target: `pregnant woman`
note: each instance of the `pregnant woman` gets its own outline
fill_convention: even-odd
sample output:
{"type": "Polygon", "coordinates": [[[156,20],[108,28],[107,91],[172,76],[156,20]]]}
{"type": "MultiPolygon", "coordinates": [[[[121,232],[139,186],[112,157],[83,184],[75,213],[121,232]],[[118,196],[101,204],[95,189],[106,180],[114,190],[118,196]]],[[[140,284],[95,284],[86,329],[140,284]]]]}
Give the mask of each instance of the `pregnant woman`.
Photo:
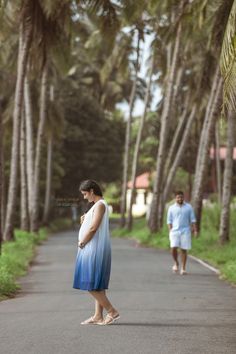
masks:
{"type": "Polygon", "coordinates": [[[95,298],[95,311],[94,315],[81,323],[84,325],[88,324],[107,325],[114,323],[120,317],[118,312],[112,305],[108,299],[105,291],[108,287],[110,277],[111,259],[111,252],[109,226],[109,214],[107,202],[103,199],[100,186],[94,180],[86,180],[81,183],[80,190],[84,197],[89,202],[94,204],[85,215],[81,219],[82,224],[79,232],[78,243],[78,251],[75,268],[73,288],[77,289],[86,290],[95,298]],[[103,312],[104,309],[108,312],[104,320],[103,316],[103,312]]]}

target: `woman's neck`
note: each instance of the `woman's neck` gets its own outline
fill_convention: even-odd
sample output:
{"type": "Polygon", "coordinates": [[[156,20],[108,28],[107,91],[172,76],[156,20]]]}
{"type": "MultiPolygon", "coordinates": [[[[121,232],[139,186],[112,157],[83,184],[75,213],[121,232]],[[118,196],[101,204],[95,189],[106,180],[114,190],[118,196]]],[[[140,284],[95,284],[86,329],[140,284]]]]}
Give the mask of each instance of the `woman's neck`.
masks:
{"type": "Polygon", "coordinates": [[[94,203],[95,203],[100,200],[103,199],[101,196],[95,196],[94,199],[94,203]]]}

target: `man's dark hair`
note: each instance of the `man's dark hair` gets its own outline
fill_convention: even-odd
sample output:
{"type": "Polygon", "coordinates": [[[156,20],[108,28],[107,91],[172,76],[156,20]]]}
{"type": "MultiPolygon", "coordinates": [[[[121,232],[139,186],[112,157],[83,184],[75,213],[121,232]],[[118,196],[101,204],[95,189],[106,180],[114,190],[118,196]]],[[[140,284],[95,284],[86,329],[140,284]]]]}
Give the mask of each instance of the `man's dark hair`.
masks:
{"type": "Polygon", "coordinates": [[[175,196],[179,195],[184,196],[184,193],[181,191],[176,191],[175,194],[175,196]]]}

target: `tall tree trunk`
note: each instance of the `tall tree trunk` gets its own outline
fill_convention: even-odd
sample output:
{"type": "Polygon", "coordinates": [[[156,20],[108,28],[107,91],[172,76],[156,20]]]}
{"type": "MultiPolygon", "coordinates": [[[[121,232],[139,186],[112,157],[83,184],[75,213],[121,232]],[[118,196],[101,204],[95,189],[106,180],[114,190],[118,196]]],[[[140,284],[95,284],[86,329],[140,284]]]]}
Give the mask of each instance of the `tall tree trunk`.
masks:
{"type": "MultiPolygon", "coordinates": [[[[181,89],[180,89],[185,69],[186,68],[182,65],[181,67],[179,62],[178,60],[177,65],[178,69],[176,74],[175,83],[174,81],[173,95],[171,107],[171,115],[170,124],[175,124],[176,120],[176,112],[178,112],[177,103],[178,105],[178,96],[181,89]]],[[[185,49],[186,51],[186,48],[185,49]]]]}
{"type": "Polygon", "coordinates": [[[48,65],[46,61],[43,67],[42,74],[41,84],[40,105],[40,114],[38,127],[35,158],[34,175],[33,201],[32,213],[32,217],[31,232],[37,232],[39,228],[39,190],[40,172],[40,168],[41,154],[43,137],[44,129],[47,111],[47,104],[48,72],[48,65]]]}
{"type": "Polygon", "coordinates": [[[222,79],[218,70],[217,70],[216,74],[217,78],[214,82],[214,84],[212,87],[212,91],[214,91],[213,97],[212,104],[211,108],[207,108],[199,144],[198,156],[196,166],[194,183],[192,197],[192,204],[194,208],[197,220],[198,228],[200,230],[201,217],[202,201],[204,189],[204,180],[207,172],[209,153],[209,149],[212,137],[213,129],[214,129],[216,120],[219,113],[219,109],[222,102],[222,79]]]}
{"type": "MultiPolygon", "coordinates": [[[[17,187],[18,161],[19,161],[19,145],[20,125],[21,113],[23,101],[23,94],[24,80],[26,71],[27,63],[31,41],[32,35],[32,23],[30,23],[28,18],[28,23],[24,27],[21,23],[19,42],[18,59],[17,76],[15,94],[14,108],[13,119],[13,135],[11,155],[10,176],[9,186],[8,191],[8,197],[6,219],[5,223],[4,236],[4,240],[12,240],[14,237],[13,230],[15,205],[16,201],[17,187]]],[[[30,1],[26,1],[24,6],[29,6],[30,1]]],[[[27,19],[23,18],[23,21],[26,21],[27,19]]]]}
{"type": "Polygon", "coordinates": [[[0,256],[1,254],[2,249],[3,231],[3,226],[2,228],[3,222],[3,201],[2,203],[3,195],[3,153],[3,121],[2,114],[2,99],[0,96],[0,256]]]}
{"type": "Polygon", "coordinates": [[[236,125],[235,121],[236,117],[234,111],[230,111],[228,117],[227,140],[227,152],[225,162],[223,182],[222,206],[221,212],[220,225],[220,243],[223,244],[229,241],[230,217],[230,211],[231,191],[233,172],[233,152],[235,140],[236,125]]]}
{"type": "Polygon", "coordinates": [[[189,109],[190,94],[188,94],[186,98],[185,105],[182,113],[179,119],[179,121],[176,129],[175,130],[174,136],[171,143],[170,149],[169,149],[166,161],[165,168],[165,175],[164,173],[165,178],[167,178],[168,172],[173,162],[178,143],[181,141],[182,136],[184,128],[186,124],[186,120],[188,115],[189,109]]]}
{"type": "Polygon", "coordinates": [[[135,193],[135,189],[136,189],[135,183],[137,172],[139,154],[142,136],[143,130],[144,125],[148,108],[150,100],[150,95],[154,65],[155,60],[154,59],[154,54],[153,54],[150,71],[150,74],[147,87],[144,104],[144,111],[141,117],[137,134],[135,147],[132,166],[131,186],[130,201],[128,211],[128,220],[127,227],[128,225],[128,230],[131,230],[133,221],[132,214],[132,210],[135,193]]]}
{"type": "Polygon", "coordinates": [[[50,210],[51,190],[52,169],[52,161],[53,141],[53,135],[51,131],[50,134],[48,138],[47,151],[47,163],[46,182],[45,201],[44,206],[43,223],[48,223],[49,216],[50,210]]]}
{"type": "Polygon", "coordinates": [[[33,203],[32,205],[33,196],[34,174],[34,157],[33,134],[33,129],[32,122],[33,124],[32,104],[30,90],[30,86],[28,78],[28,75],[26,75],[24,83],[24,92],[25,110],[26,132],[26,150],[27,162],[26,166],[27,178],[27,185],[28,207],[28,211],[30,222],[31,225],[32,223],[32,211],[33,203]]]}
{"type": "MultiPolygon", "coordinates": [[[[220,76],[220,69],[219,65],[217,65],[213,81],[211,90],[210,95],[206,109],[201,132],[200,142],[198,146],[198,151],[196,163],[195,168],[195,173],[198,171],[203,157],[204,146],[203,143],[205,139],[204,133],[205,134],[207,134],[206,130],[205,130],[212,112],[212,108],[214,104],[214,101],[218,86],[218,84],[220,76]]],[[[193,192],[194,194],[194,189],[195,187],[193,185],[193,192]]]]}
{"type": "Polygon", "coordinates": [[[29,230],[28,206],[27,203],[27,189],[26,168],[26,152],[25,145],[26,147],[25,134],[25,113],[23,108],[22,111],[21,122],[20,143],[20,171],[21,181],[20,179],[21,185],[21,211],[20,209],[21,217],[21,229],[27,231],[29,230]]]}
{"type": "Polygon", "coordinates": [[[215,135],[215,149],[216,155],[215,153],[216,159],[216,172],[217,184],[218,202],[220,206],[221,204],[221,197],[222,193],[221,180],[221,173],[220,154],[220,146],[219,127],[219,122],[216,122],[215,135]]]}
{"type": "Polygon", "coordinates": [[[164,205],[168,197],[169,192],[173,182],[177,169],[180,163],[186,148],[191,131],[192,125],[195,118],[196,110],[196,104],[194,104],[186,126],[183,134],[182,139],[173,163],[169,171],[166,183],[165,182],[165,187],[163,195],[164,205]]]}
{"type": "MultiPolygon", "coordinates": [[[[171,69],[172,53],[173,46],[172,42],[171,42],[167,44],[166,51],[166,63],[167,69],[166,69],[168,73],[171,69]]],[[[165,79],[165,84],[167,84],[167,82],[168,76],[165,77],[166,81],[165,79]]]]}
{"type": "MultiPolygon", "coordinates": [[[[4,128],[3,121],[1,121],[1,131],[0,146],[1,144],[0,151],[1,149],[0,156],[0,160],[1,170],[0,172],[1,176],[0,199],[0,210],[1,226],[2,240],[3,238],[5,221],[6,209],[6,188],[5,165],[4,143],[4,128]]],[[[2,119],[3,119],[2,115],[1,118],[2,119]]]]}
{"type": "Polygon", "coordinates": [[[153,196],[148,223],[151,232],[155,232],[159,229],[158,208],[161,196],[161,192],[163,173],[164,162],[166,157],[166,146],[168,134],[170,116],[171,104],[173,93],[173,87],[178,57],[179,56],[181,32],[182,28],[181,22],[179,22],[176,37],[173,55],[172,63],[169,75],[166,88],[166,93],[164,99],[164,104],[161,119],[161,128],[157,158],[156,169],[156,174],[154,184],[153,196]]]}
{"type": "Polygon", "coordinates": [[[132,116],[135,98],[137,84],[138,78],[139,65],[140,49],[140,39],[141,41],[140,34],[139,34],[137,46],[137,54],[135,71],[135,75],[133,83],[130,97],[129,102],[129,114],[128,119],[126,125],[125,149],[124,153],[123,170],[122,188],[121,203],[121,212],[120,227],[124,227],[125,225],[126,220],[125,216],[126,210],[127,185],[128,181],[128,168],[129,164],[130,144],[131,130],[132,116]]]}

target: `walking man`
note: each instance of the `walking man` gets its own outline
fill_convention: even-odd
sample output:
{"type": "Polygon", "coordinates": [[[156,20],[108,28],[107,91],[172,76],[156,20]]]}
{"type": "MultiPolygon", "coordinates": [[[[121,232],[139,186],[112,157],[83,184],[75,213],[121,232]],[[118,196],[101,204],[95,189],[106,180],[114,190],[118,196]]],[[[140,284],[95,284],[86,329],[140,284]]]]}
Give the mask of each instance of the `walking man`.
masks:
{"type": "Polygon", "coordinates": [[[181,267],[180,274],[183,275],[187,274],[186,270],[187,254],[187,250],[191,249],[191,231],[197,234],[196,220],[194,212],[192,206],[184,201],[184,194],[181,190],[175,193],[175,203],[168,208],[167,218],[167,222],[169,230],[170,246],[172,250],[172,255],[174,260],[174,264],[171,270],[175,273],[177,273],[179,269],[178,252],[178,248],[182,249],[181,250],[181,267]]]}

